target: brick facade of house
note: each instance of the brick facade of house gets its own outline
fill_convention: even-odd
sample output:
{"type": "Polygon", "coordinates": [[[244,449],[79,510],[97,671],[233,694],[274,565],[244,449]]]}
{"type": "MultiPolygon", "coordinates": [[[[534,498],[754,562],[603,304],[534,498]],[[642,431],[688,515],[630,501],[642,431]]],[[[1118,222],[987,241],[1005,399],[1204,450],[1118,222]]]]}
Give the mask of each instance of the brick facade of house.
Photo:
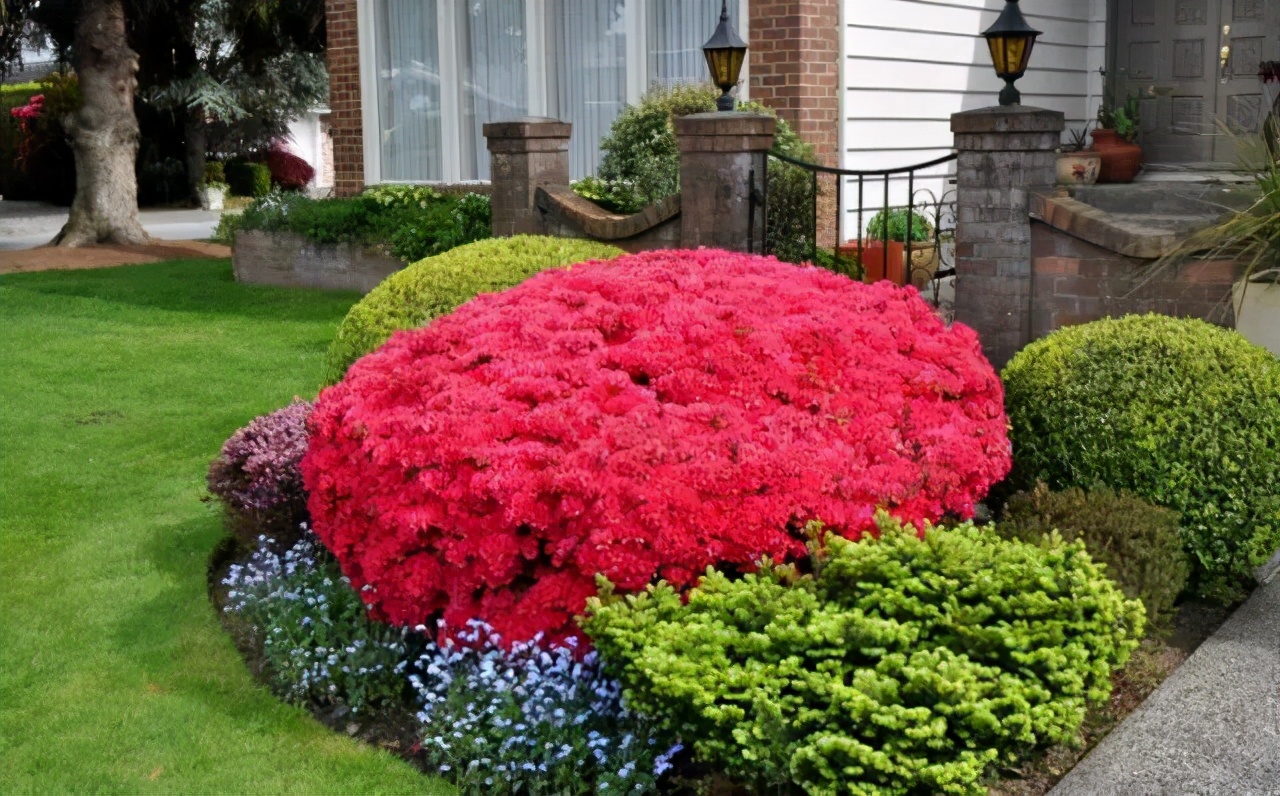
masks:
{"type": "MultiPolygon", "coordinates": [[[[837,166],[839,153],[839,64],[840,0],[773,1],[749,0],[750,96],[773,108],[810,144],[821,162],[837,166]]],[[[351,196],[364,188],[364,156],[359,67],[359,43],[356,0],[325,0],[335,178],[334,195],[351,196]]]]}
{"type": "Polygon", "coordinates": [[[819,161],[832,166],[838,165],[839,146],[840,20],[840,0],[773,1],[751,0],[749,7],[750,98],[776,110],[804,140],[812,145],[819,161]]]}
{"type": "Polygon", "coordinates": [[[333,144],[334,182],[334,195],[349,196],[360,192],[364,186],[363,138],[359,64],[359,43],[356,0],[326,0],[327,51],[330,85],[330,121],[333,144]]]}

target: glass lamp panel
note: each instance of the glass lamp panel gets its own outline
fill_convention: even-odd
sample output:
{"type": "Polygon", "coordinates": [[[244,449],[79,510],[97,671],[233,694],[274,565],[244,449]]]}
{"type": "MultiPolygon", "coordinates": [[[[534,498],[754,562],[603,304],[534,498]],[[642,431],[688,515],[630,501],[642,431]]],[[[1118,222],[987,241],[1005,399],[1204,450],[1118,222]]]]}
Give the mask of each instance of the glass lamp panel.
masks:
{"type": "Polygon", "coordinates": [[[998,76],[1002,76],[1008,73],[1007,66],[1006,39],[1002,36],[993,36],[987,38],[990,53],[995,71],[998,76]]]}
{"type": "Polygon", "coordinates": [[[1014,35],[1005,38],[1006,59],[1005,64],[1006,70],[1005,74],[1013,75],[1020,74],[1025,70],[1025,56],[1029,54],[1028,39],[1021,36],[1014,35]]]}

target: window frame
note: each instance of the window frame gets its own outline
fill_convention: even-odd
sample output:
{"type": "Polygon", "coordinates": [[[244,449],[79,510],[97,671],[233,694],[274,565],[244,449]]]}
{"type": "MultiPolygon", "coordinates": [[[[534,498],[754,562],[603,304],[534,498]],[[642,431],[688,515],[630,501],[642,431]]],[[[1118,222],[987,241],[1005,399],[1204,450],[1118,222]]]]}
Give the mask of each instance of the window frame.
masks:
{"type": "MultiPolygon", "coordinates": [[[[359,85],[361,94],[362,146],[365,185],[383,184],[488,184],[488,180],[466,180],[461,177],[463,136],[471,134],[464,130],[460,87],[457,80],[441,81],[442,122],[441,126],[442,180],[383,180],[381,172],[380,123],[378,109],[376,0],[356,0],[359,85]]],[[[547,76],[551,67],[547,48],[549,17],[546,0],[524,0],[528,59],[528,111],[530,116],[548,116],[549,90],[547,76]]],[[[638,103],[648,88],[648,33],[646,0],[624,0],[624,14],[627,27],[625,101],[629,104],[638,103]]],[[[437,30],[449,31],[449,35],[439,36],[440,74],[460,75],[456,20],[457,3],[453,0],[440,0],[437,11],[437,30]]],[[[748,41],[750,0],[737,0],[739,4],[739,34],[748,41]]],[[[739,92],[743,99],[749,99],[750,58],[744,64],[739,92]]]]}

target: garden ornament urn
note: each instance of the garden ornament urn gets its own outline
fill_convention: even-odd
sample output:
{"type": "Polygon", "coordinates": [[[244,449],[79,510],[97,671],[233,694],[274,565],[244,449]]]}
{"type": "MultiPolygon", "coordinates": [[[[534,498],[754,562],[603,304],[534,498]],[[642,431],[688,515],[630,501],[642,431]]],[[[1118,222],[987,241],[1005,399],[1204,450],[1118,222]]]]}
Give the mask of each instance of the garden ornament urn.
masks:
{"type": "Polygon", "coordinates": [[[712,77],[712,81],[723,93],[717,100],[717,110],[722,111],[733,111],[736,107],[736,101],[730,92],[737,84],[748,47],[742,40],[730,23],[726,0],[722,0],[722,8],[719,23],[714,33],[702,48],[712,77]]]}
{"type": "Polygon", "coordinates": [[[1020,105],[1020,94],[1013,83],[1025,74],[1035,40],[1042,33],[1028,26],[1019,8],[1017,0],[1007,0],[1005,7],[993,25],[982,34],[987,40],[996,75],[1007,82],[999,95],[999,105],[1004,106],[1020,105]]]}

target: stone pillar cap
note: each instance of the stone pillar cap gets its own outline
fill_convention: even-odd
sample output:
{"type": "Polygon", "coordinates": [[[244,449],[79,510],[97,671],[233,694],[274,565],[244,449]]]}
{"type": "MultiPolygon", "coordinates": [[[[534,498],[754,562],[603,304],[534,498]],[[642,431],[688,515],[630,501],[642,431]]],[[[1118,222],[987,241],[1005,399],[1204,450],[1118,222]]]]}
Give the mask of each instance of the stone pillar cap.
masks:
{"type": "Polygon", "coordinates": [[[487,123],[482,126],[483,135],[488,138],[570,138],[572,125],[557,119],[546,117],[527,116],[516,120],[487,123]]]}
{"type": "Polygon", "coordinates": [[[675,118],[675,131],[678,136],[692,135],[713,136],[774,135],[778,121],[771,115],[755,112],[733,111],[731,112],[711,112],[686,115],[675,118]]]}
{"type": "Polygon", "coordinates": [[[1062,112],[1026,106],[1015,105],[1013,106],[996,106],[954,113],[951,117],[951,132],[956,133],[1012,133],[1035,132],[1062,132],[1066,123],[1062,112]]]}

